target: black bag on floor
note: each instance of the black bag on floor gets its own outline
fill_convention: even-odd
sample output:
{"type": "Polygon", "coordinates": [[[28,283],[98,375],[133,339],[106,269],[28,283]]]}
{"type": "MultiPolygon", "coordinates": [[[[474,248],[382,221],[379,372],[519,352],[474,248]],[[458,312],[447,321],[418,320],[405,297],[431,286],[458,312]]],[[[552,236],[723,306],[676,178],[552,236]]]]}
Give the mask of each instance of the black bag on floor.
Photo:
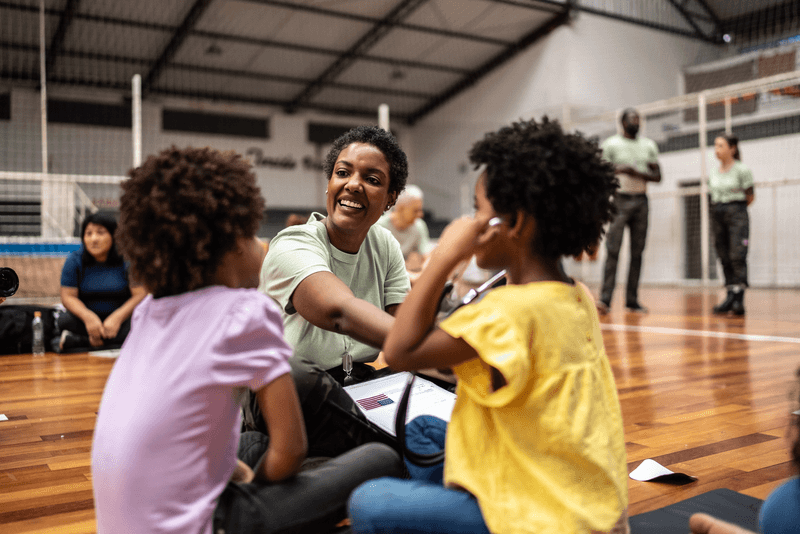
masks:
{"type": "Polygon", "coordinates": [[[40,311],[43,319],[45,351],[53,351],[51,341],[57,334],[55,309],[51,307],[31,305],[0,305],[0,354],[19,354],[32,352],[32,322],[35,311],[40,311]]]}

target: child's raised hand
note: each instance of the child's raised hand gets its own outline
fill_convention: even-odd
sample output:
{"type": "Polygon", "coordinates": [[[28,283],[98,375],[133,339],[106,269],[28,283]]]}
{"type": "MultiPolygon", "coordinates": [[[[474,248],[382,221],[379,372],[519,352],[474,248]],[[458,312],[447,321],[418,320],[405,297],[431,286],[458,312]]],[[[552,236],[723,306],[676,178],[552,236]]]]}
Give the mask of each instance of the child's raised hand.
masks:
{"type": "Polygon", "coordinates": [[[490,218],[482,214],[478,214],[474,218],[466,216],[455,220],[448,225],[443,232],[433,253],[448,260],[457,262],[471,257],[477,248],[487,243],[495,234],[494,227],[489,225],[490,218]]]}

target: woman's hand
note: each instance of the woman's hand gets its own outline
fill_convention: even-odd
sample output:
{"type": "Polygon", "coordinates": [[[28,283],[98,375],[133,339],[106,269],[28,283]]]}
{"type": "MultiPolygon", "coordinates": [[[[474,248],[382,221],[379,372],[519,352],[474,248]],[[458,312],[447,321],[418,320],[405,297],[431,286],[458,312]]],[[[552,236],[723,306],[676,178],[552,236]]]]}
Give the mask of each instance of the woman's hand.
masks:
{"type": "Polygon", "coordinates": [[[103,321],[104,334],[103,337],[107,339],[112,339],[116,337],[120,329],[122,321],[113,313],[103,321]]]}
{"type": "Polygon", "coordinates": [[[91,312],[84,321],[90,341],[94,347],[102,344],[102,340],[105,336],[105,328],[103,323],[97,315],[91,312]],[[98,343],[91,342],[94,338],[98,343]]]}

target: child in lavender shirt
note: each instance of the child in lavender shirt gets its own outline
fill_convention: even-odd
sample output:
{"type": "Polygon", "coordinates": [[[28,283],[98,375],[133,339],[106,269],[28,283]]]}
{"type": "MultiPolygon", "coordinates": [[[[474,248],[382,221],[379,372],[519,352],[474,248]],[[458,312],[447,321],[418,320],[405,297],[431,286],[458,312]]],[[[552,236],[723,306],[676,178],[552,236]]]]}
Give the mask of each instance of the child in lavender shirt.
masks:
{"type": "Polygon", "coordinates": [[[134,311],[131,332],[108,379],[99,409],[92,450],[92,474],[98,533],[145,533],[278,532],[324,532],[345,516],[344,507],[350,492],[363,481],[402,469],[395,451],[381,444],[367,444],[311,470],[300,470],[308,448],[304,423],[288,362],[293,350],[284,340],[280,307],[256,290],[264,250],[255,235],[265,205],[248,164],[240,156],[208,149],[172,148],[150,158],[124,181],[117,240],[135,278],[151,292],[134,311]],[[238,395],[247,388],[255,391],[270,435],[246,433],[240,437],[241,417],[238,395]]]}

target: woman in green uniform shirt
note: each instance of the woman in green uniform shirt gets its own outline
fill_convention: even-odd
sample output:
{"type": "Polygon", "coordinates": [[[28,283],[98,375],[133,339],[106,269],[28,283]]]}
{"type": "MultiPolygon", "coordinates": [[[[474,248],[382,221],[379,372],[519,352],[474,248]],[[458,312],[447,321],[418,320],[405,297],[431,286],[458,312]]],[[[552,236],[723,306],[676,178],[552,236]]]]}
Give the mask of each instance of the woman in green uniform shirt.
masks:
{"type": "Polygon", "coordinates": [[[744,291],[747,284],[747,266],[746,259],[749,242],[749,219],[747,207],[754,199],[754,184],[752,174],[749,168],[741,162],[737,136],[724,135],[716,138],[714,144],[716,157],[720,160],[720,166],[711,170],[709,180],[709,190],[711,198],[711,219],[715,240],[716,251],[722,265],[727,289],[727,295],[724,301],[713,308],[713,312],[723,314],[730,312],[736,315],[744,315],[744,291]]]}

